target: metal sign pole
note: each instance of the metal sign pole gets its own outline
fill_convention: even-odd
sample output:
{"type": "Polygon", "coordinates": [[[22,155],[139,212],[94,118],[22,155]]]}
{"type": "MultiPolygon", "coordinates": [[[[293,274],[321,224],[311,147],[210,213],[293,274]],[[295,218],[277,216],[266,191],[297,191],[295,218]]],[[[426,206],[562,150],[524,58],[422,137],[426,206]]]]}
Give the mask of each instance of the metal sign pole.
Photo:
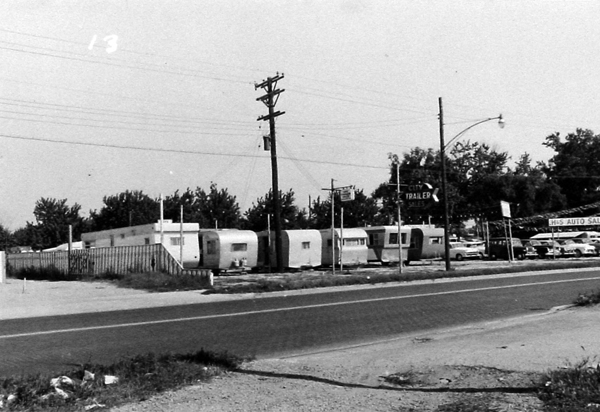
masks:
{"type": "Polygon", "coordinates": [[[341,210],[340,235],[340,273],[343,274],[343,247],[344,243],[343,228],[343,224],[344,210],[343,206],[342,205],[341,210]]]}

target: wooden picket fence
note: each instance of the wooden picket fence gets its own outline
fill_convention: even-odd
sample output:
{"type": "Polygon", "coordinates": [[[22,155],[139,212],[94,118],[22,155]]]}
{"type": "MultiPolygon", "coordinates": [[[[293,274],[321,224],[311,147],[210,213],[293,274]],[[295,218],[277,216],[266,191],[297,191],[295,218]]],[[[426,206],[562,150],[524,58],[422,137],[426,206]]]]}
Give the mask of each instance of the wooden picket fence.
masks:
{"type": "Polygon", "coordinates": [[[169,252],[163,245],[158,244],[152,245],[126,246],[71,250],[70,255],[68,251],[21,253],[6,254],[6,261],[7,267],[11,272],[29,268],[53,268],[66,275],[75,276],[86,276],[103,275],[109,273],[121,274],[128,273],[140,273],[156,271],[167,273],[173,275],[195,275],[205,277],[212,286],[212,272],[207,269],[185,269],[169,252]]]}

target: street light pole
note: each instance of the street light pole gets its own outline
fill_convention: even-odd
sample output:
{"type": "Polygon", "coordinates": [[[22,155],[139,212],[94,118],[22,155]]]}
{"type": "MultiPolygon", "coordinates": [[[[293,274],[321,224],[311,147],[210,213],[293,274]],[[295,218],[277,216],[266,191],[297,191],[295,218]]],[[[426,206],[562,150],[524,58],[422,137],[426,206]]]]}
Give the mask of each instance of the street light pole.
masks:
{"type": "Polygon", "coordinates": [[[502,114],[498,116],[481,120],[471,125],[460,132],[456,135],[446,144],[444,140],[444,132],[443,111],[442,98],[439,96],[439,119],[440,141],[440,154],[441,158],[443,202],[444,222],[444,245],[445,265],[446,271],[451,270],[450,255],[449,226],[449,218],[446,169],[446,162],[445,149],[453,142],[469,130],[478,125],[493,120],[498,120],[498,124],[500,128],[503,128],[505,124],[502,114]]]}

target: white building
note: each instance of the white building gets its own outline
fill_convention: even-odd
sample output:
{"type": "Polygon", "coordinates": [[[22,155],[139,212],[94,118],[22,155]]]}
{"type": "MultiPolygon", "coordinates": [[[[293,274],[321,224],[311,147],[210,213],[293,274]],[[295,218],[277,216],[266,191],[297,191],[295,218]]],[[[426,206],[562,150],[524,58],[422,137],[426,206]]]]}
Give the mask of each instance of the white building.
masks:
{"type": "Polygon", "coordinates": [[[170,220],[165,219],[162,223],[162,226],[160,222],[150,224],[113,229],[95,232],[83,233],[81,236],[84,248],[96,248],[126,246],[133,246],[157,244],[162,244],[171,254],[176,259],[180,261],[181,255],[183,255],[183,261],[182,265],[187,268],[194,268],[198,267],[200,250],[198,241],[199,223],[174,223],[170,220]]]}

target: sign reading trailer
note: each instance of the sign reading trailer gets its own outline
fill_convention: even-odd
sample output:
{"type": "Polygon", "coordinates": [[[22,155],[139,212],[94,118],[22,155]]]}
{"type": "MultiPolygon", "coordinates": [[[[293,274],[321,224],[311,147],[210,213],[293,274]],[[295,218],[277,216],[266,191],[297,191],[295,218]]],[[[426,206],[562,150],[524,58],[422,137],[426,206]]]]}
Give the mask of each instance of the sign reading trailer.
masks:
{"type": "Polygon", "coordinates": [[[424,207],[426,203],[431,201],[438,202],[439,200],[437,196],[438,188],[434,189],[430,184],[426,183],[422,183],[420,184],[414,184],[408,185],[408,190],[404,196],[407,202],[409,207],[424,207]]]}
{"type": "Polygon", "coordinates": [[[549,219],[549,227],[572,226],[583,226],[600,225],[600,217],[580,217],[578,218],[561,218],[549,219]]]}

